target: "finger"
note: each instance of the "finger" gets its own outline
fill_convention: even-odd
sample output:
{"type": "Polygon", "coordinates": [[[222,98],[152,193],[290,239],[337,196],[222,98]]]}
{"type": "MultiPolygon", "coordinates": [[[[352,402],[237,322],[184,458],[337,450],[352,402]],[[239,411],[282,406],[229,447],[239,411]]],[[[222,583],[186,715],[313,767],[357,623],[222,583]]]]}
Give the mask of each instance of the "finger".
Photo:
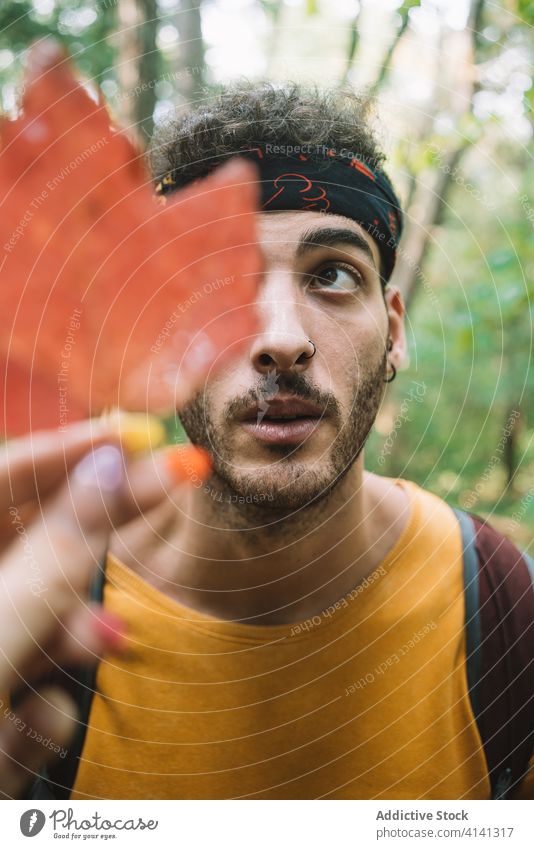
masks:
{"type": "Polygon", "coordinates": [[[24,504],[38,497],[42,499],[62,482],[71,468],[92,448],[117,438],[111,425],[100,419],[95,419],[74,424],[63,431],[58,430],[41,432],[7,442],[0,446],[0,514],[4,514],[8,508],[24,504]]]}
{"type": "Polygon", "coordinates": [[[58,619],[56,631],[46,645],[35,647],[35,651],[28,655],[24,665],[24,674],[20,676],[22,686],[27,686],[29,681],[36,682],[53,674],[54,678],[61,677],[61,673],[73,667],[86,667],[94,665],[106,655],[123,653],[127,646],[127,632],[125,623],[118,617],[99,605],[80,600],[63,621],[58,619]]]}
{"type": "Polygon", "coordinates": [[[58,688],[46,688],[39,694],[34,694],[26,699],[16,710],[10,710],[9,715],[4,717],[0,731],[0,791],[9,798],[24,798],[23,793],[37,776],[39,769],[52,763],[67,752],[68,746],[76,727],[77,710],[71,698],[58,688]]]}
{"type": "Polygon", "coordinates": [[[211,458],[206,450],[188,445],[179,447],[167,448],[154,454],[142,456],[137,462],[128,464],[126,485],[123,492],[123,500],[124,519],[113,524],[117,527],[162,503],[161,492],[163,487],[166,497],[179,485],[200,486],[208,478],[211,468],[211,458]]]}
{"type": "Polygon", "coordinates": [[[106,444],[85,457],[74,469],[66,484],[50,502],[40,519],[26,529],[25,536],[19,535],[4,555],[0,576],[4,601],[1,620],[2,650],[0,657],[0,682],[13,681],[14,677],[57,632],[59,625],[78,604],[87,591],[92,575],[105,554],[110,530],[159,503],[176,485],[177,479],[190,476],[190,469],[196,467],[193,459],[200,456],[207,470],[206,456],[191,448],[184,453],[192,462],[178,463],[174,460],[175,452],[161,452],[130,463],[127,476],[123,455],[116,446],[106,444]]]}

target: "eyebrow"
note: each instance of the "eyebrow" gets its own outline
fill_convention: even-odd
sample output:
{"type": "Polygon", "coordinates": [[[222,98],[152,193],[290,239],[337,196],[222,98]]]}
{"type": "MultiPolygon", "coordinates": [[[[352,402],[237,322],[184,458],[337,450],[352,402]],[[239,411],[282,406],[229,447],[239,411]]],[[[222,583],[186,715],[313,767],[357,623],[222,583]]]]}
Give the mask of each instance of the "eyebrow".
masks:
{"type": "Polygon", "coordinates": [[[342,244],[355,248],[361,251],[372,264],[373,268],[377,270],[374,256],[369,244],[363,236],[348,228],[320,228],[318,229],[311,229],[303,233],[299,240],[296,251],[296,256],[300,257],[317,247],[329,247],[342,244]]]}

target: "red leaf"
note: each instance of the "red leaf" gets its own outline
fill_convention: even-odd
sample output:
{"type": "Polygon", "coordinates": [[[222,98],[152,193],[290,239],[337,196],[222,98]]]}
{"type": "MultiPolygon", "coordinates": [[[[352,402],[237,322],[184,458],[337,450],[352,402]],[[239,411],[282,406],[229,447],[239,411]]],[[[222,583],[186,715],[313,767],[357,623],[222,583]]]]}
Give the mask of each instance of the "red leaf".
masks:
{"type": "Polygon", "coordinates": [[[126,136],[112,128],[105,105],[95,102],[73,75],[66,57],[49,41],[34,48],[20,118],[0,121],[0,246],[4,246],[0,274],[0,313],[7,332],[0,342],[0,360],[5,391],[2,429],[13,435],[37,427],[57,427],[112,405],[135,410],[168,411],[182,404],[197,390],[205,377],[244,347],[258,328],[254,304],[261,263],[255,230],[257,190],[255,166],[244,160],[232,160],[205,178],[170,196],[165,205],[156,199],[141,156],[126,136]]]}

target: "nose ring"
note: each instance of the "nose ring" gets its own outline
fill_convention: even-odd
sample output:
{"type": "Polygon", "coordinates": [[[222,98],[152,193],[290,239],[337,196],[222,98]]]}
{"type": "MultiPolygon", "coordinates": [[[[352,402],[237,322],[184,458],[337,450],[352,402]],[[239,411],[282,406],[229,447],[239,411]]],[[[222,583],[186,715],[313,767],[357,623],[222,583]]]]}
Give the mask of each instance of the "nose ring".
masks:
{"type": "Polygon", "coordinates": [[[317,349],[316,350],[316,346],[314,343],[311,339],[308,339],[308,341],[313,347],[313,353],[309,355],[304,355],[306,359],[310,359],[314,357],[317,349]]]}

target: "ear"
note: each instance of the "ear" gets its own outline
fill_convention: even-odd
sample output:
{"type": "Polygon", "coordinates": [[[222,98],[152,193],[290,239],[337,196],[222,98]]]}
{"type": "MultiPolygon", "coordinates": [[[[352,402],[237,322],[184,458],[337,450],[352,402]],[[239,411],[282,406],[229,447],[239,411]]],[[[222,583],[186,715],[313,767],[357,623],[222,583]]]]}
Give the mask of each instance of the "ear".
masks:
{"type": "Polygon", "coordinates": [[[392,339],[393,345],[391,352],[389,354],[389,360],[398,369],[402,364],[405,358],[406,352],[406,342],[404,321],[405,307],[402,295],[398,287],[387,284],[384,294],[389,325],[389,335],[392,339]]]}

